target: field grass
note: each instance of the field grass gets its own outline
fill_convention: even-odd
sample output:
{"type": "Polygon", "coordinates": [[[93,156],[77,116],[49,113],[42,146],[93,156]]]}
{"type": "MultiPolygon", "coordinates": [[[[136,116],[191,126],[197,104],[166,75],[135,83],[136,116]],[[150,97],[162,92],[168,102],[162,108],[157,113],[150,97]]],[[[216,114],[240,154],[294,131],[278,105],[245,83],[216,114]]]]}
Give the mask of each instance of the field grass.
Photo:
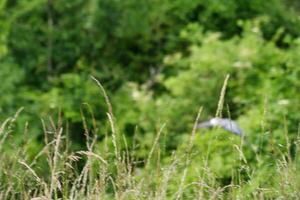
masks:
{"type": "MultiPolygon", "coordinates": [[[[128,145],[127,138],[118,131],[112,107],[103,87],[98,81],[94,79],[104,95],[108,107],[107,118],[111,127],[110,135],[106,134],[103,147],[98,148],[97,138],[95,134],[99,129],[94,121],[88,123],[82,113],[82,119],[86,141],[86,148],[76,151],[71,150],[71,141],[69,141],[67,124],[63,124],[61,116],[58,116],[56,122],[51,118],[42,121],[44,137],[44,142],[42,150],[32,158],[27,153],[30,147],[30,138],[28,134],[28,123],[25,124],[23,136],[24,140],[22,146],[15,146],[13,139],[15,128],[15,123],[21,110],[1,124],[0,131],[0,199],[30,199],[34,200],[57,199],[177,199],[300,199],[300,176],[297,168],[300,140],[299,135],[296,141],[291,142],[286,134],[285,152],[275,148],[271,148],[270,155],[274,155],[273,162],[269,164],[263,161],[263,155],[251,147],[251,141],[247,141],[243,138],[234,137],[230,148],[234,149],[238,166],[232,169],[228,181],[222,181],[218,175],[209,165],[209,159],[212,148],[208,145],[201,153],[197,148],[197,141],[206,138],[211,145],[216,138],[197,134],[196,125],[201,117],[201,108],[196,116],[193,129],[187,139],[183,141],[181,145],[166,158],[162,158],[163,147],[159,143],[164,131],[164,123],[160,128],[146,157],[142,160],[136,157],[136,148],[139,144],[128,145]],[[255,154],[256,162],[248,162],[248,155],[247,150],[255,154]],[[203,155],[199,163],[194,160],[199,154],[203,155]]],[[[226,78],[221,94],[217,114],[221,113],[226,86],[228,78],[226,78]]],[[[166,142],[172,138],[167,138],[166,142]]]]}

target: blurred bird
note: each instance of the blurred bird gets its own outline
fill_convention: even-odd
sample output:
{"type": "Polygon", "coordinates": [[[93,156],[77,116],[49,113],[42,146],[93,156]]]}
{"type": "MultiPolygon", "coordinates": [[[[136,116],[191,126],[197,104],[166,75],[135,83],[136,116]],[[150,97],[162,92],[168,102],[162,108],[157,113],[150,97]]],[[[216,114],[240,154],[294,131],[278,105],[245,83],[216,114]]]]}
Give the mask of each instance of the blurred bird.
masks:
{"type": "Polygon", "coordinates": [[[245,136],[243,132],[236,122],[230,119],[226,118],[213,118],[208,121],[203,122],[198,124],[197,127],[198,128],[207,128],[216,127],[220,127],[232,133],[241,137],[245,136]]]}

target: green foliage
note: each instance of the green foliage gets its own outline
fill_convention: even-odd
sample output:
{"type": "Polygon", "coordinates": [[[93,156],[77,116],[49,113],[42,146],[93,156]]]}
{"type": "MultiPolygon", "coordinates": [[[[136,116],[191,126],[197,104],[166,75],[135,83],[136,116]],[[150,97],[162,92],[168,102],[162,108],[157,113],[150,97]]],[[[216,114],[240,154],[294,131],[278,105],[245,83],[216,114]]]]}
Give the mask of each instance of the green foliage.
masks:
{"type": "MultiPolygon", "coordinates": [[[[195,142],[193,160],[188,168],[187,179],[189,183],[197,180],[196,174],[205,174],[205,170],[209,169],[208,176],[203,178],[215,187],[224,187],[237,178],[237,171],[244,185],[242,189],[232,192],[237,196],[244,194],[249,198],[260,187],[278,187],[275,182],[280,177],[274,176],[279,165],[277,161],[284,155],[295,161],[298,167],[296,144],[299,130],[300,108],[299,82],[300,73],[299,62],[300,42],[299,10],[295,1],[293,5],[281,0],[262,1],[220,0],[205,1],[201,0],[123,0],[75,0],[71,1],[55,0],[16,0],[10,1],[0,0],[0,92],[0,120],[3,121],[21,107],[25,109],[14,126],[15,133],[12,137],[15,146],[21,146],[25,140],[29,140],[25,156],[31,161],[43,147],[42,121],[50,119],[61,119],[67,130],[66,138],[70,141],[70,151],[86,148],[85,140],[87,129],[95,136],[96,152],[112,152],[114,147],[111,126],[107,120],[107,107],[96,85],[91,79],[91,75],[97,77],[104,86],[112,103],[117,132],[127,138],[117,138],[121,150],[134,147],[134,155],[145,174],[157,167],[154,162],[148,166],[144,165],[155,140],[160,150],[152,152],[154,159],[161,160],[165,164],[172,161],[172,152],[176,150],[183,158],[187,139],[191,132],[196,112],[201,106],[203,110],[200,120],[205,120],[215,116],[225,75],[230,75],[221,116],[235,119],[246,133],[246,139],[244,144],[237,138],[219,129],[199,130],[195,142]],[[22,138],[24,126],[28,128],[28,138],[22,138]],[[163,125],[163,130],[157,142],[156,138],[163,125]],[[267,181],[262,177],[271,177],[267,181]]],[[[180,173],[170,185],[169,191],[177,194],[177,190],[182,174],[180,173]]],[[[42,167],[36,171],[44,176],[47,171],[46,159],[37,160],[42,167]]],[[[5,147],[6,152],[14,152],[14,147],[5,147]]],[[[182,195],[186,197],[196,191],[188,191],[182,195]]],[[[95,164],[94,170],[98,171],[99,165],[95,164]]],[[[81,162],[76,170],[81,170],[81,162]]],[[[115,167],[111,173],[115,175],[115,167]]]]}

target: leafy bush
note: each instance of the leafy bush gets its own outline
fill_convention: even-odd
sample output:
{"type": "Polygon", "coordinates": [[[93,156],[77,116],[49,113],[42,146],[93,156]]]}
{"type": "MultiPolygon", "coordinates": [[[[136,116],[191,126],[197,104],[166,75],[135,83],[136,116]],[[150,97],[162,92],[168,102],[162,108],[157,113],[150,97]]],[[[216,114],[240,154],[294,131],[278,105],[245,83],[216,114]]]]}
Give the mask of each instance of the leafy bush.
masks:
{"type": "MultiPolygon", "coordinates": [[[[1,159],[8,161],[0,166],[0,182],[6,183],[0,189],[13,198],[21,198],[23,193],[31,197],[35,191],[48,197],[53,195],[69,197],[69,186],[83,169],[86,164],[84,156],[88,150],[88,156],[105,155],[105,160],[113,166],[108,169],[102,166],[101,161],[87,160],[90,165],[89,178],[85,177],[96,188],[100,172],[111,179],[120,181],[116,192],[112,183],[105,182],[105,192],[101,191],[106,198],[111,198],[133,181],[140,181],[141,188],[135,190],[151,197],[172,198],[207,197],[214,195],[226,198],[234,197],[257,198],[262,193],[268,198],[295,198],[299,194],[291,192],[299,185],[292,175],[299,172],[298,143],[300,98],[299,37],[299,12],[284,1],[278,0],[265,1],[261,0],[245,1],[235,0],[225,1],[217,0],[209,1],[163,0],[157,1],[119,0],[76,0],[68,2],[60,0],[0,1],[0,89],[2,95],[0,99],[0,120],[4,122],[0,132],[1,141],[9,141],[0,148],[3,152],[1,159]],[[196,112],[202,106],[201,122],[215,116],[220,101],[224,107],[218,115],[236,120],[245,132],[245,141],[219,129],[198,130],[190,155],[186,156],[196,112]],[[55,190],[47,191],[55,179],[49,175],[54,163],[46,163],[54,157],[53,143],[44,145],[43,128],[55,144],[59,135],[58,126],[66,131],[63,137],[64,145],[60,146],[62,153],[57,166],[66,176],[56,176],[69,181],[63,183],[67,194],[59,193],[59,183],[55,190]],[[114,115],[107,121],[105,99],[99,97],[99,90],[91,80],[91,75],[100,79],[111,99],[114,115]],[[131,175],[126,165],[121,173],[115,163],[125,165],[133,157],[132,165],[141,176],[131,175]],[[34,182],[35,177],[27,176],[31,167],[47,184],[34,182]],[[16,122],[13,118],[5,122],[5,118],[16,112],[21,107],[25,108],[16,122]],[[225,76],[230,75],[223,102],[220,97],[225,76]],[[34,159],[38,153],[51,146],[51,154],[34,159]],[[17,169],[20,157],[32,164],[28,167],[22,162],[25,169],[17,169]],[[117,145],[122,157],[122,162],[113,156],[117,145]],[[13,171],[17,171],[12,184],[8,184],[9,176],[13,171]],[[183,189],[184,184],[198,183],[194,187],[183,189]],[[65,172],[64,162],[75,168],[65,172]],[[265,187],[277,194],[263,193],[265,187]],[[152,179],[145,185],[141,183],[143,179],[152,179]],[[119,176],[127,176],[126,185],[119,176]],[[39,189],[27,193],[28,189],[35,187],[39,189]],[[6,139],[5,133],[15,133],[6,139]],[[16,188],[12,195],[9,188],[16,188]],[[203,193],[196,193],[199,187],[203,193]],[[232,188],[231,183],[240,188],[232,188]],[[112,136],[115,131],[120,135],[112,136]]],[[[87,191],[81,187],[77,194],[82,198],[87,191]]]]}

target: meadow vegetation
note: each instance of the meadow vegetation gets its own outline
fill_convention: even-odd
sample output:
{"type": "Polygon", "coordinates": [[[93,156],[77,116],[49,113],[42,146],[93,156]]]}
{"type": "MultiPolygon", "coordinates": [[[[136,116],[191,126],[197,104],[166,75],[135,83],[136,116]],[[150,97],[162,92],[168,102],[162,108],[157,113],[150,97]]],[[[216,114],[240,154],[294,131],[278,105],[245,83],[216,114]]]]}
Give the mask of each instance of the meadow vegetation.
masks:
{"type": "Polygon", "coordinates": [[[53,0],[0,0],[0,199],[177,199],[300,199],[300,9],[298,1],[290,0],[251,1],[229,0],[224,1],[182,0],[75,0],[71,1],[53,0]],[[245,137],[238,137],[219,128],[207,129],[196,129],[196,124],[216,116],[235,119],[245,133],[245,137]]]}

